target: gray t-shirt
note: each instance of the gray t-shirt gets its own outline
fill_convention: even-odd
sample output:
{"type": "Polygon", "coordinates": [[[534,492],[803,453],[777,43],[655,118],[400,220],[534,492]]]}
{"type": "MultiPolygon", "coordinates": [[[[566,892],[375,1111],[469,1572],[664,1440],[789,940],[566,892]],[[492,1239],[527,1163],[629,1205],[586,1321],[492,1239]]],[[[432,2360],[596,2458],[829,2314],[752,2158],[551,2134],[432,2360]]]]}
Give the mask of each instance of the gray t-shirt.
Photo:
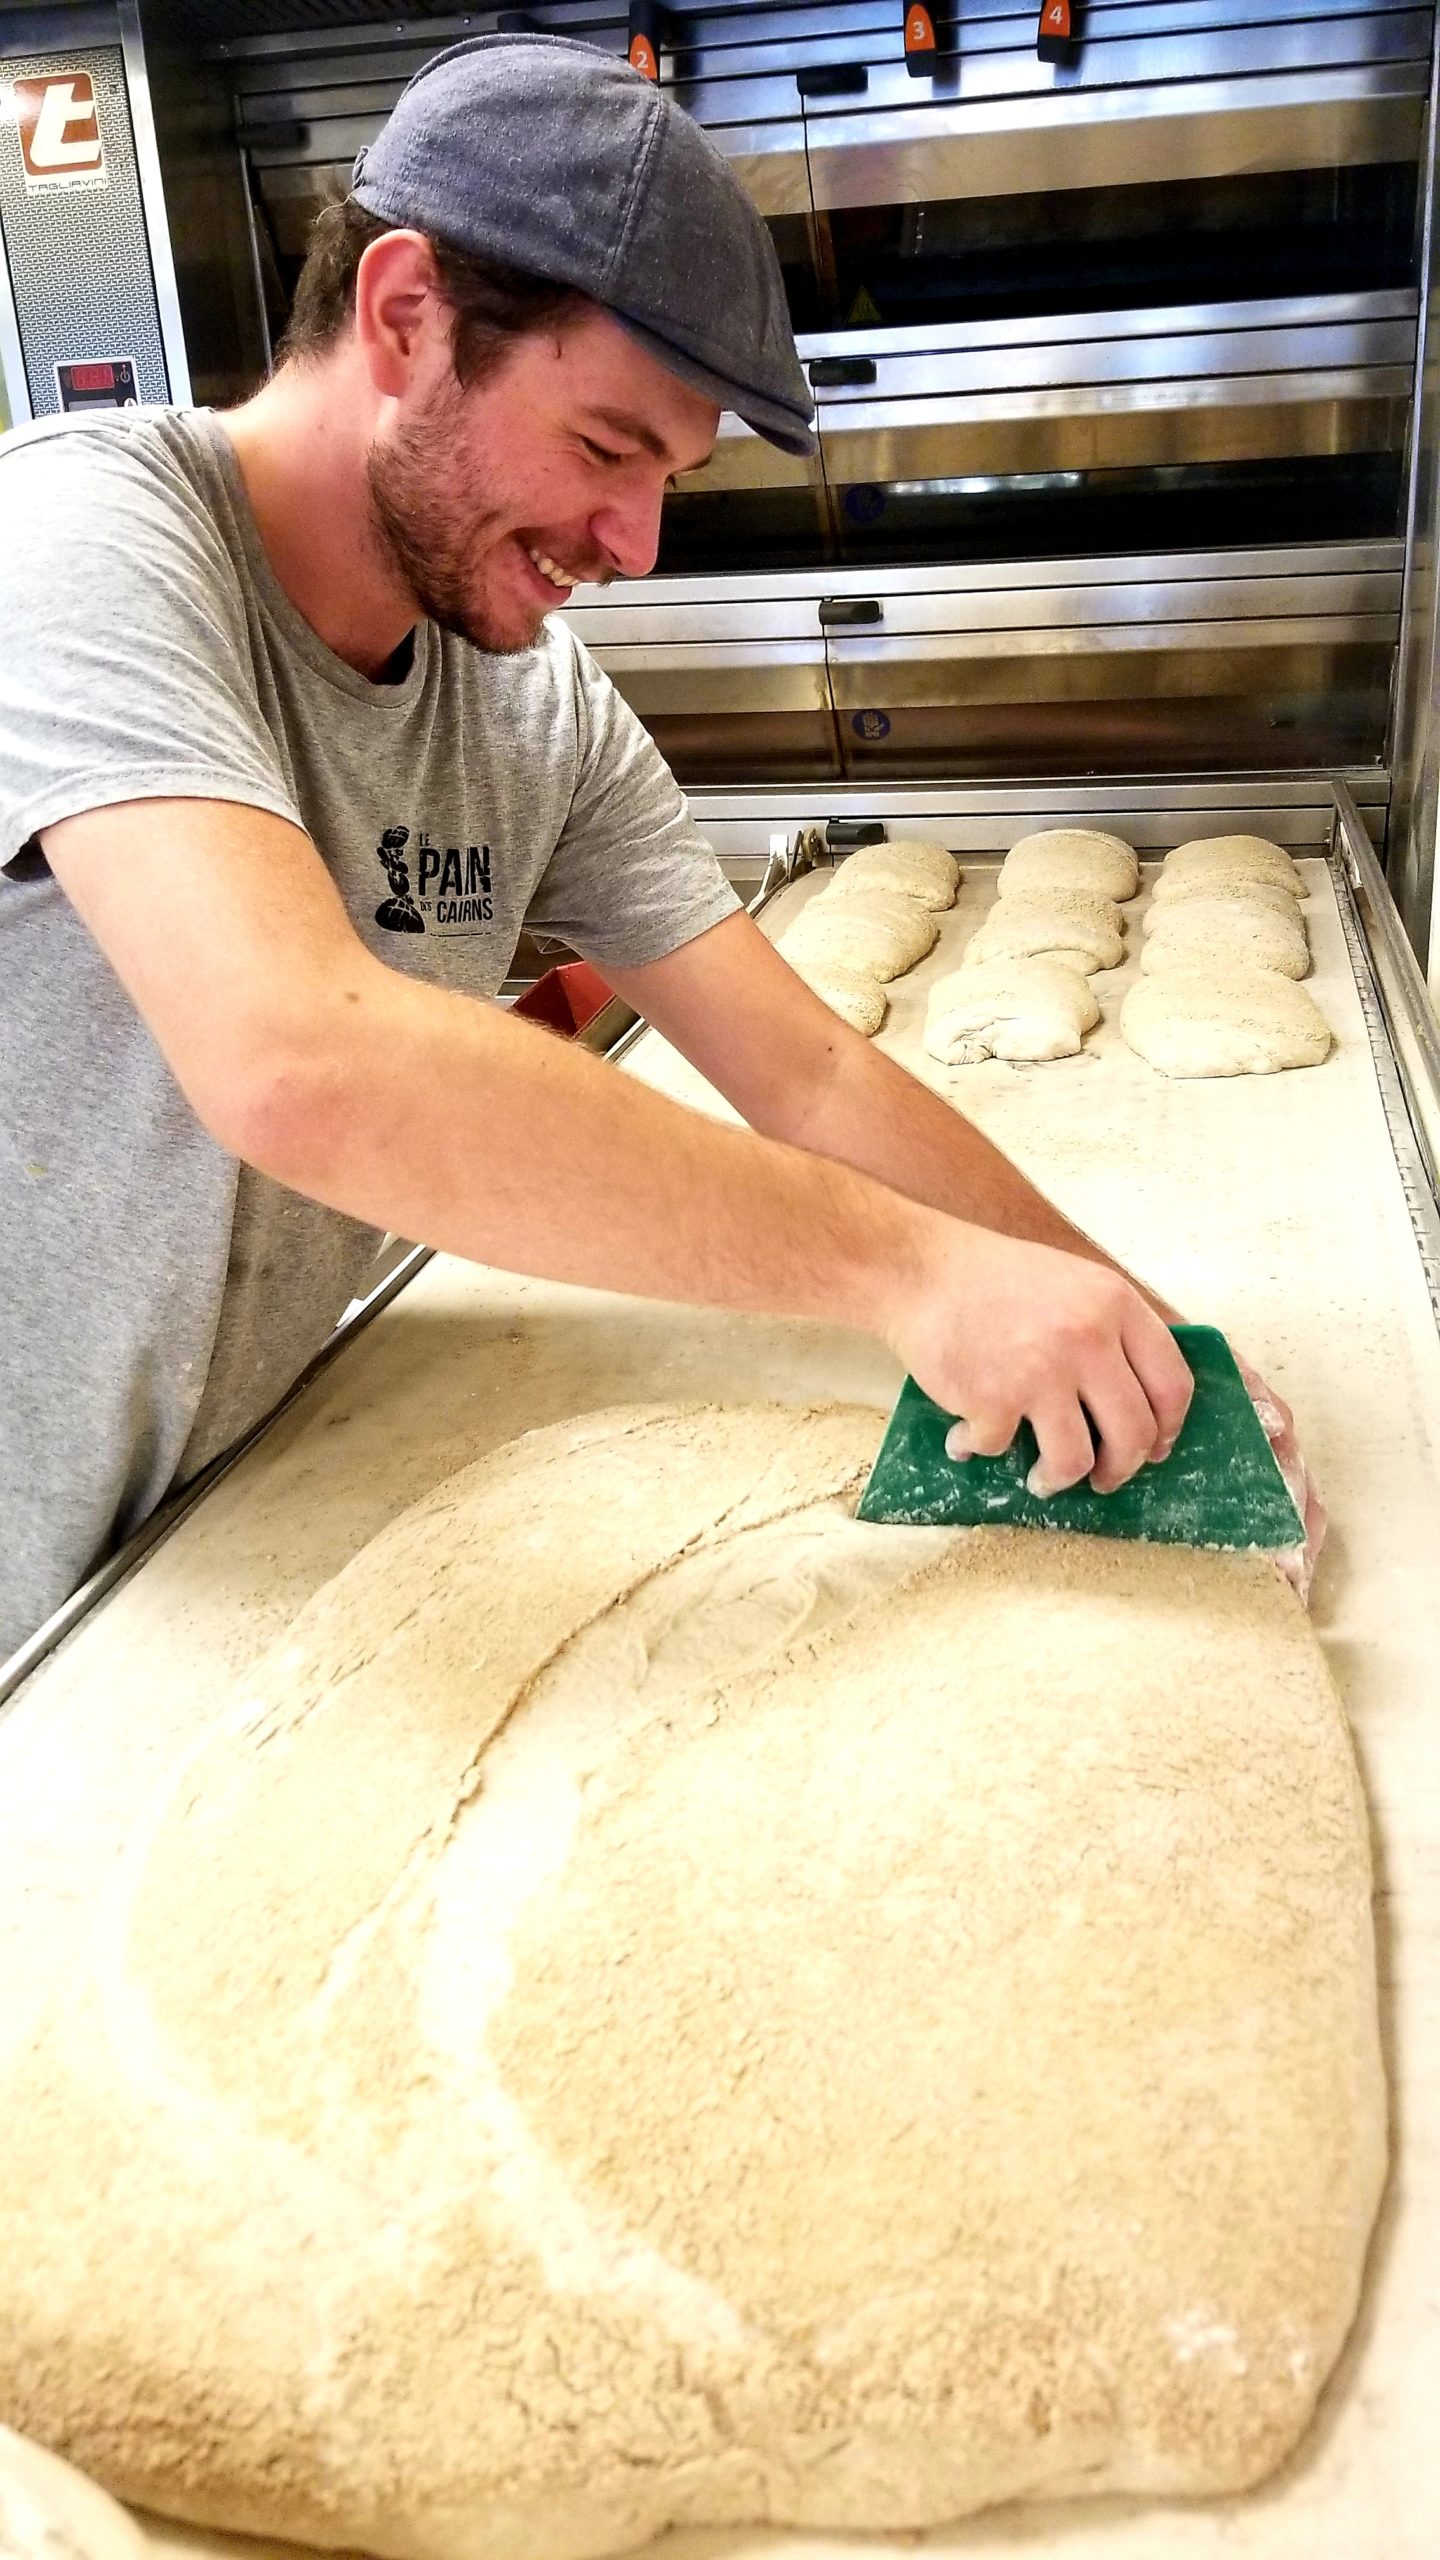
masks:
{"type": "Polygon", "coordinates": [[[494,658],[425,623],[400,681],[372,684],[332,653],[291,604],[268,567],[225,429],[209,412],[139,411],[28,428],[0,440],[0,1255],[8,1333],[0,1443],[0,1652],[3,1659],[169,1491],[266,1413],[331,1330],[375,1254],[376,1231],[284,1190],[216,1147],[187,1105],[147,1028],[47,870],[36,833],[67,815],[151,797],[217,798],[281,814],[309,831],[368,949],[406,974],[484,999],[499,990],[524,923],[565,938],[603,970],[657,959],[731,913],[737,903],[652,741],[574,636],[553,620],[530,652],[494,658]]]}

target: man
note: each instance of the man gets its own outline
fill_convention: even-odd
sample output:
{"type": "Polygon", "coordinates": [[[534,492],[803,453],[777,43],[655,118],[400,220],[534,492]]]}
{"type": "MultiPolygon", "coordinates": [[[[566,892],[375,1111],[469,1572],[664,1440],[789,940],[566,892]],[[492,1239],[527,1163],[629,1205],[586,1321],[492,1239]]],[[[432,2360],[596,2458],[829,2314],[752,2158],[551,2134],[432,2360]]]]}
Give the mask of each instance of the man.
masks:
{"type": "Polygon", "coordinates": [[[27,430],[0,448],[0,513],[28,529],[0,569],[0,863],[10,1340],[0,1492],[7,1520],[0,1653],[17,1644],[158,1501],[266,1412],[332,1328],[387,1228],[511,1270],[674,1299],[829,1318],[881,1336],[987,1452],[1033,1421],[1043,1483],[1116,1485],[1172,1444],[1190,1383],[1161,1314],[952,1110],[835,1021],[741,913],[651,741],[551,610],[579,583],[650,570],[666,483],[705,460],[725,404],[782,445],[809,450],[809,408],[766,231],[702,132],[621,65],[567,41],[515,36],[457,46],[419,74],[318,233],[278,374],[234,414],[143,412],[27,430]],[[569,939],[733,1101],[756,1135],[691,1115],[490,1005],[526,916],[569,939]]]}

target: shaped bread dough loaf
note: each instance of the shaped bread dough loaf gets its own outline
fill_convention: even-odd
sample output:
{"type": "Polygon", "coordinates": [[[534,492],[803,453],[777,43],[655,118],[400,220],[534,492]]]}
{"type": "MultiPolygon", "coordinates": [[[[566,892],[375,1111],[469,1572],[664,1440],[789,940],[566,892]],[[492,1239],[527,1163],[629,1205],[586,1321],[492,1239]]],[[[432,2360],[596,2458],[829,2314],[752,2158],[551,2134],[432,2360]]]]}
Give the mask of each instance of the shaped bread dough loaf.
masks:
{"type": "Polygon", "coordinates": [[[942,911],[953,907],[961,877],[961,866],[944,847],[919,839],[898,839],[858,849],[839,865],[827,896],[849,896],[862,889],[880,888],[903,894],[929,910],[942,911]]]}
{"type": "Polygon", "coordinates": [[[1266,840],[1248,834],[1191,840],[1177,847],[1166,857],[1152,895],[1162,905],[1186,893],[1182,885],[1201,880],[1233,886],[1243,878],[1285,889],[1295,900],[1304,900],[1308,894],[1302,878],[1290,856],[1282,848],[1266,840]]]}
{"type": "Polygon", "coordinates": [[[967,1065],[993,1058],[1013,1061],[1054,1059],[1078,1053],[1085,1032],[1097,1023],[1101,1011],[1085,976],[1076,968],[1052,957],[1036,957],[969,964],[937,981],[930,993],[922,1042],[929,1055],[947,1065],[967,1065]]]}
{"type": "Polygon", "coordinates": [[[965,951],[967,964],[1042,955],[1068,958],[1087,975],[1118,966],[1124,957],[1123,931],[1118,908],[1112,901],[1073,891],[1050,894],[1037,890],[997,900],[973,936],[965,951]]]}
{"type": "Polygon", "coordinates": [[[798,958],[788,949],[784,955],[804,982],[848,1025],[870,1038],[881,1028],[889,1006],[884,987],[878,978],[820,952],[802,953],[798,958]]]}
{"type": "MultiPolygon", "coordinates": [[[[410,2560],[596,2560],[678,2525],[894,2533],[1018,2498],[1233,2493],[1266,2477],[1298,2444],[1351,2321],[1386,2161],[1366,1814],[1344,1718],[1307,1616],[1265,1558],[1034,1532],[866,1527],[851,1515],[883,1426],[874,1410],[688,1406],[590,1414],[532,1434],[443,1483],[363,1548],[183,1746],[124,1836],[75,1852],[83,1955],[28,2009],[23,1961],[0,1984],[0,2406],[136,2504],[211,2527],[410,2560]]],[[[0,1874],[6,1947],[23,1945],[24,1883],[0,1874]]]]}
{"type": "Polygon", "coordinates": [[[1120,1028],[1128,1044],[1153,1067],[1170,1076],[1203,1078],[1266,1073],[1321,1063],[1328,1053],[1332,1038],[1320,1010],[1306,990],[1285,976],[1237,963],[1144,976],[1126,997],[1120,1013],[1120,1028]]]}
{"type": "Polygon", "coordinates": [[[1291,922],[1303,921],[1294,893],[1272,881],[1260,881],[1245,873],[1215,870],[1169,879],[1162,896],[1160,880],[1145,911],[1141,931],[1148,935],[1161,920],[1193,906],[1226,910],[1237,905],[1249,910],[1277,914],[1291,922]]]}
{"type": "Polygon", "coordinates": [[[1006,856],[999,874],[999,896],[1004,899],[1019,892],[1071,887],[1119,901],[1132,899],[1139,887],[1139,864],[1135,852],[1123,839],[1103,832],[1079,829],[1050,829],[1019,839],[1006,856]]]}
{"type": "Polygon", "coordinates": [[[1304,921],[1293,899],[1287,899],[1288,916],[1250,908],[1237,899],[1224,904],[1188,903],[1158,910],[1142,951],[1141,968],[1146,974],[1166,974],[1179,968],[1227,966],[1238,961],[1299,980],[1309,972],[1310,956],[1304,921]]]}
{"type": "Polygon", "coordinates": [[[779,947],[788,959],[828,958],[881,981],[892,980],[914,966],[934,946],[939,930],[935,915],[899,893],[873,888],[838,897],[829,891],[811,899],[792,925],[780,936],[779,947]]]}
{"type": "Polygon", "coordinates": [[[781,951],[824,952],[873,978],[900,978],[932,949],[940,936],[938,916],[893,888],[854,888],[846,897],[827,891],[812,899],[781,939],[781,951]]]}

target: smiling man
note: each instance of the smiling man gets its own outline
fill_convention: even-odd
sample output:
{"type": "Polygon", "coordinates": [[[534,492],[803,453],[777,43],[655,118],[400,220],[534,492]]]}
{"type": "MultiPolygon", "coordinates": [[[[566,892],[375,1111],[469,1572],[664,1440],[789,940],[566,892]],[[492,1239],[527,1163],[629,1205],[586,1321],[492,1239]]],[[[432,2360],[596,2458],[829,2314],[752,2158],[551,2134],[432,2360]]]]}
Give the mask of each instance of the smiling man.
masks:
{"type": "Polygon", "coordinates": [[[1190,1384],[1161,1315],[958,1115],[835,1021],[743,915],[651,740],[553,611],[575,583],[649,571],[666,483],[707,456],[724,406],[790,450],[810,450],[809,408],[768,234],[704,134],[627,68],[580,44],[518,36],[458,46],[419,74],[318,233],[276,376],[234,414],[154,411],[43,424],[0,445],[0,511],[27,530],[0,563],[0,935],[7,1015],[0,1078],[9,1349],[0,1450],[0,1653],[18,1643],[120,1537],[273,1405],[333,1326],[388,1228],[511,1270],[678,1300],[833,1319],[880,1335],[987,1450],[1031,1417],[1047,1481],[1116,1483],[1171,1443],[1190,1384]],[[748,1131],[697,1118],[489,1004],[527,919],[583,950],[731,1098],[748,1131]]]}

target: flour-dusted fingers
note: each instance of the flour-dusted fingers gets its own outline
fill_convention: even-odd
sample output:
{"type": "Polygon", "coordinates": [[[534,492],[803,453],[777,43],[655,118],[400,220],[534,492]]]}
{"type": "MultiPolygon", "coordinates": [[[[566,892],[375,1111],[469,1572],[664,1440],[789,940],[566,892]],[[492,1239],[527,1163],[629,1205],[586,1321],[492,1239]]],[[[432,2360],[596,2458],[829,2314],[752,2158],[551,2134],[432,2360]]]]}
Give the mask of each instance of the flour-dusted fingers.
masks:
{"type": "Polygon", "coordinates": [[[1170,1455],[1188,1413],[1194,1390],[1193,1376],[1169,1325],[1141,1300],[1137,1311],[1129,1309],[1121,1337],[1124,1353],[1159,1427],[1150,1455],[1156,1462],[1170,1455]]]}
{"type": "Polygon", "coordinates": [[[1002,1455],[1009,1448],[1019,1429],[1022,1417],[1018,1408],[993,1406],[972,1416],[958,1418],[946,1436],[946,1454],[959,1462],[975,1457],[994,1457],[1002,1455]]]}
{"type": "Polygon", "coordinates": [[[1190,1393],[1190,1375],[1165,1324],[1122,1273],[1085,1257],[921,1212],[911,1232],[912,1261],[901,1266],[882,1332],[928,1395],[959,1422],[949,1441],[951,1455],[994,1455],[1007,1448],[1022,1417],[1034,1423],[1039,1443],[1040,1482],[1054,1492],[1087,1476],[1098,1457],[1108,1487],[1120,1483],[1178,1431],[1190,1393]],[[1095,1417],[1101,1444],[1097,1454],[1082,1407],[1095,1417]]]}
{"type": "Polygon", "coordinates": [[[1038,1456],[1027,1477],[1027,1491],[1040,1500],[1079,1485],[1090,1473],[1096,1458],[1095,1442],[1078,1396],[1070,1395],[1036,1403],[1029,1416],[1038,1444],[1038,1456]]]}
{"type": "Polygon", "coordinates": [[[1093,1490],[1101,1494],[1114,1493],[1154,1457],[1160,1442],[1160,1424],[1147,1396],[1120,1348],[1091,1366],[1082,1385],[1082,1399],[1094,1438],[1094,1458],[1088,1473],[1093,1490]]]}

